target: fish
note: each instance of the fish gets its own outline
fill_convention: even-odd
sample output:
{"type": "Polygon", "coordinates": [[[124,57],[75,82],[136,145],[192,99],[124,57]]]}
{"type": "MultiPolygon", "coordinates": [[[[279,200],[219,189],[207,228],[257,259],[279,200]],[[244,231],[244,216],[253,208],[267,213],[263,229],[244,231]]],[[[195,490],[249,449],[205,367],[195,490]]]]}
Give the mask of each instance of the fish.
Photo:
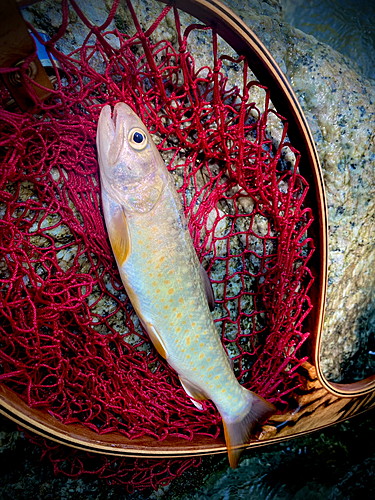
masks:
{"type": "Polygon", "coordinates": [[[183,388],[196,406],[202,408],[200,401],[210,400],[214,403],[222,418],[230,466],[236,468],[242,449],[248,444],[255,424],[264,424],[275,411],[275,407],[263,398],[240,385],[236,378],[214,322],[206,294],[208,277],[201,265],[194,247],[180,199],[173,180],[145,125],[129,105],[119,101],[114,107],[113,114],[110,105],[102,107],[97,126],[97,146],[100,175],[102,207],[108,235],[125,290],[144,329],[158,352],[177,373],[183,388]]]}

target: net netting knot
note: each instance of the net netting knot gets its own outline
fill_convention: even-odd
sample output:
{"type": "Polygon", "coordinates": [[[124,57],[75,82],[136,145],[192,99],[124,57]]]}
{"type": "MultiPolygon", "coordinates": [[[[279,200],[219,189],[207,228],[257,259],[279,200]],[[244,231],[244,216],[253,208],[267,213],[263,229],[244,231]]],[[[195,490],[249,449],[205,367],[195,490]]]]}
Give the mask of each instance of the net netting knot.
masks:
{"type": "MultiPolygon", "coordinates": [[[[103,105],[122,101],[130,105],[147,125],[175,181],[199,258],[210,275],[216,298],[214,318],[225,347],[234,362],[234,370],[241,384],[277,404],[280,410],[287,408],[291,393],[300,383],[297,369],[306,359],[301,348],[308,334],[301,326],[312,307],[308,293],[313,279],[308,264],[315,245],[307,233],[313,219],[311,209],[305,205],[308,184],[298,171],[299,153],[288,141],[286,120],[273,108],[268,89],[255,80],[244,57],[218,54],[218,37],[213,30],[194,22],[183,29],[179,12],[166,6],[148,27],[142,27],[130,2],[126,2],[134,25],[127,33],[112,28],[119,2],[115,2],[102,26],[94,26],[75,2],[63,0],[61,25],[45,44],[56,70],[56,86],[49,99],[39,103],[35,114],[4,110],[11,99],[4,85],[0,90],[1,103],[0,242],[0,338],[1,380],[31,406],[43,408],[65,424],[78,422],[99,433],[120,432],[132,440],[145,435],[163,441],[168,435],[187,440],[201,434],[216,438],[221,431],[220,417],[212,403],[205,402],[202,412],[196,409],[181,387],[175,373],[159,358],[144,332],[123,289],[106,234],[101,211],[95,139],[98,116],[103,105]],[[67,55],[57,49],[68,27],[69,9],[73,9],[88,31],[82,46],[67,55]],[[189,46],[191,37],[196,34],[210,38],[213,64],[197,65],[189,46]],[[157,36],[166,19],[177,27],[174,42],[157,36]],[[237,84],[230,84],[229,71],[237,75],[237,84]]],[[[90,468],[92,456],[45,442],[44,447],[57,469],[75,478],[86,472],[133,488],[158,487],[197,463],[197,459],[143,460],[101,458],[101,464],[90,468]]]]}

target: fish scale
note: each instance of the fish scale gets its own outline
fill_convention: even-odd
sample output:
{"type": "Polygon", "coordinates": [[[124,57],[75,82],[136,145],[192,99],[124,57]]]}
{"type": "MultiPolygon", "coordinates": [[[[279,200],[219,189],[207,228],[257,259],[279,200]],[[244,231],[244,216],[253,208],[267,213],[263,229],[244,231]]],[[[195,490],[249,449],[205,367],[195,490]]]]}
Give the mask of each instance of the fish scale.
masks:
{"type": "Polygon", "coordinates": [[[239,399],[241,391],[222,346],[206,300],[200,272],[199,262],[186,226],[178,223],[176,208],[168,186],[164,191],[153,214],[131,214],[127,219],[128,226],[133,248],[144,248],[143,252],[133,252],[120,269],[121,277],[132,289],[138,300],[137,312],[144,325],[151,324],[162,337],[168,363],[184,378],[198,386],[203,386],[206,396],[228,412],[239,399]],[[230,395],[223,398],[228,390],[230,395]],[[141,272],[142,280],[138,279],[141,272]],[[166,331],[167,335],[160,333],[166,331]]]}
{"type": "Polygon", "coordinates": [[[206,298],[200,263],[195,251],[178,196],[172,179],[145,126],[128,105],[119,102],[115,107],[112,120],[110,107],[106,106],[102,109],[98,125],[97,142],[101,181],[103,210],[109,237],[125,289],[142,324],[156,348],[178,374],[184,389],[198,407],[197,400],[212,399],[222,417],[230,464],[233,468],[237,465],[241,449],[248,443],[254,425],[265,421],[274,411],[273,405],[241,386],[234,375],[213,320],[206,298]]]}

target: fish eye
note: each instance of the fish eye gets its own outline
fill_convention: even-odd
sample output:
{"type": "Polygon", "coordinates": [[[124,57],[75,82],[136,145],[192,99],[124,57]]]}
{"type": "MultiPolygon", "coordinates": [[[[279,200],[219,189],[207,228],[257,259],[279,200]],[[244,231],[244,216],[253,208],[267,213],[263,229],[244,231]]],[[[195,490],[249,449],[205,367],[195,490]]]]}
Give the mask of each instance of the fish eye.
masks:
{"type": "Polygon", "coordinates": [[[132,148],[137,150],[141,150],[145,148],[148,142],[147,136],[145,132],[141,129],[139,128],[135,128],[131,129],[128,135],[128,139],[129,143],[132,148]]]}

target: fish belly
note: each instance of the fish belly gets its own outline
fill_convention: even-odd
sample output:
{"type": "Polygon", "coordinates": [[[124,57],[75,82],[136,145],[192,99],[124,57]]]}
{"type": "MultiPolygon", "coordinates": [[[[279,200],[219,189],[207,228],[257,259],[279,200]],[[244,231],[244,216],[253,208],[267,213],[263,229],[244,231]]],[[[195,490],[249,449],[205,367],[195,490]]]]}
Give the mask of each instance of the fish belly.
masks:
{"type": "Polygon", "coordinates": [[[222,345],[208,306],[202,281],[199,262],[188,231],[185,220],[181,215],[172,195],[166,191],[154,209],[146,214],[132,213],[127,219],[131,244],[131,253],[120,269],[122,279],[135,309],[141,321],[159,352],[178,373],[184,385],[194,389],[189,393],[198,399],[211,399],[221,412],[235,416],[246,403],[242,388],[235,378],[226,353],[222,345]]]}

